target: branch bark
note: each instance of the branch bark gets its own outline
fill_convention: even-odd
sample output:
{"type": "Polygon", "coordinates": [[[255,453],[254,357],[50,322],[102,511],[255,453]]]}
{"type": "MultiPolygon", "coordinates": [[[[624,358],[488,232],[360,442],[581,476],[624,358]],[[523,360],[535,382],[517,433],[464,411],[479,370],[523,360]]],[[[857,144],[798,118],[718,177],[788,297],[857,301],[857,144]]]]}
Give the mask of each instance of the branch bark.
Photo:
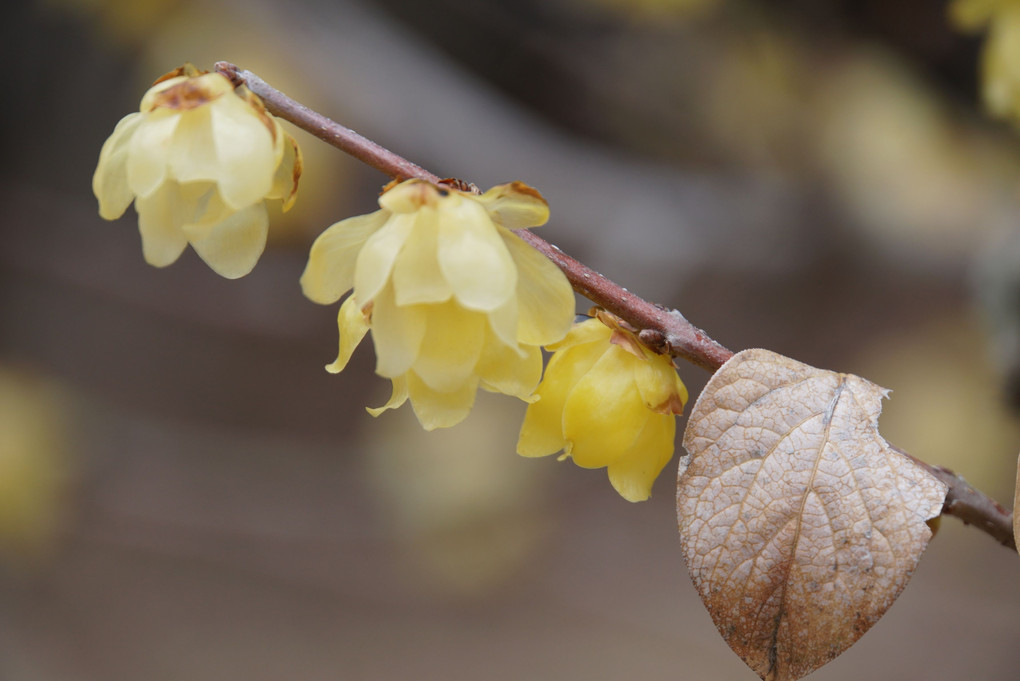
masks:
{"type": "MultiPolygon", "coordinates": [[[[519,230],[519,235],[562,269],[575,291],[624,320],[637,330],[642,341],[652,349],[684,359],[713,373],[735,354],[691,323],[679,312],[648,302],[571,257],[529,230],[519,230]]],[[[415,178],[438,184],[441,178],[346,127],[312,110],[269,85],[258,76],[231,63],[220,61],[214,68],[238,86],[244,84],[262,100],[270,113],[291,123],[394,179],[401,180],[415,178]]],[[[943,467],[929,464],[899,450],[948,486],[949,490],[943,508],[943,513],[957,518],[984,531],[1005,546],[1016,549],[1012,528],[1012,514],[988,496],[970,486],[962,477],[943,467]]]]}

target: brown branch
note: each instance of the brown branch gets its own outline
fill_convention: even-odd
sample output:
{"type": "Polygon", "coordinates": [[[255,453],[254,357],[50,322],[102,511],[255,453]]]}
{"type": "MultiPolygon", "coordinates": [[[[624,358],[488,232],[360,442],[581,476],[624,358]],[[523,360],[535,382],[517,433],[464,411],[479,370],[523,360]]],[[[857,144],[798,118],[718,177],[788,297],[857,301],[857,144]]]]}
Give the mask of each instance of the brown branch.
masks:
{"type": "MultiPolygon", "coordinates": [[[[576,291],[619,317],[638,330],[641,340],[651,348],[682,358],[710,371],[719,369],[734,354],[685,319],[680,312],[649,303],[571,257],[528,230],[519,230],[520,236],[561,268],[576,291]]],[[[290,98],[266,83],[256,75],[227,62],[217,62],[215,68],[237,85],[244,84],[262,99],[270,113],[291,123],[393,178],[400,179],[416,178],[435,183],[442,181],[439,177],[290,98]]],[[[1004,545],[1015,549],[1010,513],[992,499],[967,484],[965,480],[948,469],[923,462],[904,452],[909,457],[947,485],[949,489],[943,508],[943,514],[953,515],[987,533],[1004,545]]]]}

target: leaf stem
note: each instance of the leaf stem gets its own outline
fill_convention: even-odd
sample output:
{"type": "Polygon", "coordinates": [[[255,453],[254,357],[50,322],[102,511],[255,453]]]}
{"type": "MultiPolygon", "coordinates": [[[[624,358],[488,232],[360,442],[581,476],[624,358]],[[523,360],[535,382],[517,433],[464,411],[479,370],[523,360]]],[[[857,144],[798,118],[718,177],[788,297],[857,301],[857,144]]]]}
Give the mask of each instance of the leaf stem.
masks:
{"type": "MultiPolygon", "coordinates": [[[[638,330],[640,339],[652,349],[679,357],[713,373],[735,354],[693,325],[679,312],[646,301],[578,261],[527,229],[517,231],[523,239],[559,266],[577,292],[624,320],[638,330]]],[[[215,63],[215,70],[228,78],[236,85],[244,84],[261,99],[270,113],[291,123],[392,178],[400,180],[415,178],[434,183],[440,182],[441,178],[352,130],[312,110],[269,85],[257,75],[228,62],[215,63]]],[[[950,487],[942,510],[944,514],[953,515],[985,532],[1007,547],[1016,548],[1012,530],[1011,514],[991,498],[967,484],[965,480],[948,469],[927,463],[903,453],[950,487]]]]}

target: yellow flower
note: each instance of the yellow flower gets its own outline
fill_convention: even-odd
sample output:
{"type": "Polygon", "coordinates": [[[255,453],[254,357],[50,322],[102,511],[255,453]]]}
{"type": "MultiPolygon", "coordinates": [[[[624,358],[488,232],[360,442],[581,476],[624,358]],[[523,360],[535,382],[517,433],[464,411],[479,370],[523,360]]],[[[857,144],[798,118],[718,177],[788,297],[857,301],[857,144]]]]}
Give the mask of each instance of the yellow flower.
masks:
{"type": "Polygon", "coordinates": [[[957,0],[949,6],[950,20],[961,30],[971,32],[987,27],[989,33],[982,51],[982,92],[986,107],[993,116],[1020,121],[1020,0],[957,0]]]}
{"type": "Polygon", "coordinates": [[[555,351],[536,393],[538,400],[528,406],[518,444],[518,454],[530,457],[546,456],[563,450],[577,465],[587,468],[607,467],[610,482],[620,495],[633,502],[646,500],[650,496],[652,483],[672,456],[676,425],[675,414],[681,413],[688,396],[669,357],[653,353],[645,347],[610,314],[600,311],[595,318],[577,324],[562,342],[549,348],[555,351]]]}
{"type": "Polygon", "coordinates": [[[386,191],[378,200],[382,210],[337,222],[321,234],[314,243],[301,282],[305,296],[318,303],[332,304],[353,288],[339,311],[340,348],[337,360],[326,368],[333,373],[341,371],[366,333],[371,330],[377,356],[376,373],[393,381],[393,394],[384,407],[368,410],[374,415],[399,406],[409,399],[418,419],[426,430],[455,425],[469,413],[478,387],[527,399],[539,381],[542,364],[540,347],[564,338],[574,317],[574,295],[562,271],[510,230],[543,224],[548,218],[548,205],[536,190],[517,182],[495,187],[480,195],[410,179],[386,191]]]}
{"type": "Polygon", "coordinates": [[[286,211],[294,201],[301,169],[301,155],[295,141],[283,131],[278,121],[266,112],[260,100],[243,86],[235,90],[229,79],[218,73],[201,73],[188,64],[161,78],[143,97],[139,111],[123,118],[103,146],[92,183],[103,219],[118,219],[133,200],[138,214],[144,257],[152,266],[163,267],[175,262],[189,243],[212,269],[226,278],[237,278],[251,271],[265,247],[268,224],[265,199],[282,199],[286,211]]]}

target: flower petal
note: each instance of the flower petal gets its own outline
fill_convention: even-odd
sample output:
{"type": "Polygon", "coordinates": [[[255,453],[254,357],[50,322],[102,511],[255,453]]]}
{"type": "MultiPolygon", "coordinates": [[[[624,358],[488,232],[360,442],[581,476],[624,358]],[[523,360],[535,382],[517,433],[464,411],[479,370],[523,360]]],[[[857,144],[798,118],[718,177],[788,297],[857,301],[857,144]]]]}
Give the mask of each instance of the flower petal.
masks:
{"type": "Polygon", "coordinates": [[[325,230],[312,245],[308,261],[300,281],[304,295],[313,301],[322,304],[331,304],[353,287],[355,270],[358,254],[368,238],[382,226],[388,217],[384,211],[377,211],[369,214],[352,217],[334,224],[325,230]]]}
{"type": "MultiPolygon", "coordinates": [[[[408,372],[414,364],[418,356],[426,330],[427,318],[423,306],[398,307],[393,300],[392,287],[387,286],[375,297],[371,319],[371,329],[377,357],[376,372],[382,376],[393,379],[408,372]]],[[[365,305],[359,293],[355,290],[359,303],[365,305]]]]}
{"type": "Polygon", "coordinates": [[[518,454],[529,457],[547,456],[569,447],[570,443],[564,435],[564,407],[575,386],[594,365],[608,348],[608,339],[600,343],[589,343],[559,351],[552,356],[546,369],[545,375],[534,394],[538,399],[527,407],[517,446],[518,454]]]}
{"type": "Polygon", "coordinates": [[[227,94],[210,103],[212,136],[218,161],[218,182],[220,191],[226,204],[236,209],[240,209],[264,199],[271,190],[278,160],[272,134],[265,122],[244,100],[234,94],[227,94]]]}
{"type": "Polygon", "coordinates": [[[201,181],[218,181],[220,173],[215,144],[212,133],[211,106],[201,106],[196,108],[182,112],[178,115],[178,122],[168,154],[169,171],[171,177],[181,183],[201,181]]]}
{"type": "Polygon", "coordinates": [[[399,305],[407,305],[423,303],[438,303],[448,300],[452,294],[452,289],[440,270],[438,260],[438,231],[437,214],[434,208],[425,205],[418,211],[415,223],[393,267],[392,279],[396,300],[399,305]]]}
{"type": "Polygon", "coordinates": [[[139,229],[142,239],[143,256],[148,264],[158,267],[164,267],[171,264],[177,260],[187,245],[188,240],[181,226],[191,216],[182,214],[184,207],[179,197],[179,189],[177,183],[169,182],[160,187],[155,193],[145,197],[139,197],[136,202],[136,207],[139,217],[139,229]]]}
{"type": "Polygon", "coordinates": [[[450,196],[438,204],[439,238],[439,266],[459,302],[466,308],[488,312],[498,308],[514,295],[517,283],[517,268],[487,212],[475,199],[450,196]]]}
{"type": "Polygon", "coordinates": [[[482,387],[489,391],[510,395],[526,401],[531,401],[531,397],[540,381],[542,370],[542,350],[536,346],[521,346],[522,355],[493,337],[490,331],[476,369],[476,373],[481,379],[482,387]]]}
{"type": "Polygon", "coordinates": [[[577,465],[589,468],[602,467],[614,462],[629,452],[650,417],[654,415],[643,403],[634,381],[634,363],[641,360],[612,345],[571,390],[563,408],[563,432],[566,439],[572,443],[571,456],[577,465]]]}
{"type": "Polygon", "coordinates": [[[652,355],[646,351],[646,355],[650,355],[647,361],[639,362],[635,369],[635,381],[642,399],[647,408],[655,410],[671,402],[685,404],[688,398],[688,393],[671,363],[665,356],[652,355]]]}
{"type": "Polygon", "coordinates": [[[392,379],[392,389],[391,396],[385,405],[375,408],[365,408],[371,416],[377,417],[387,410],[399,408],[408,400],[408,394],[407,379],[403,376],[392,379]]]}
{"type": "Polygon", "coordinates": [[[465,384],[455,391],[443,392],[432,390],[412,372],[407,375],[408,391],[413,410],[423,428],[428,431],[453,426],[464,420],[473,406],[478,386],[477,378],[465,384]]]}
{"type": "Polygon", "coordinates": [[[173,136],[181,116],[176,112],[166,109],[158,109],[145,115],[131,137],[126,164],[126,169],[129,188],[138,197],[147,197],[157,190],[168,178],[168,163],[173,136]]]}
{"type": "Polygon", "coordinates": [[[495,186],[477,198],[483,205],[497,223],[510,230],[543,225],[547,222],[550,214],[547,202],[537,190],[521,182],[512,183],[495,186]]]}
{"type": "Polygon", "coordinates": [[[525,242],[520,237],[506,229],[500,229],[499,233],[516,265],[518,273],[516,296],[518,303],[518,326],[517,337],[520,342],[535,345],[549,345],[563,339],[571,328],[575,315],[575,296],[570,284],[561,270],[547,258],[525,242]]]}
{"type": "Polygon", "coordinates": [[[325,367],[329,373],[339,373],[345,368],[355,350],[369,330],[369,323],[353,295],[350,295],[341,306],[338,315],[339,339],[339,352],[336,360],[325,367]]]}
{"type": "Polygon", "coordinates": [[[268,216],[264,203],[260,202],[234,213],[214,226],[206,237],[192,242],[192,246],[203,260],[218,274],[229,279],[235,279],[247,275],[254,267],[265,248],[268,230],[268,216]]]}
{"type": "Polygon", "coordinates": [[[390,214],[385,211],[378,211],[387,218],[379,228],[367,238],[357,255],[354,276],[354,288],[362,305],[366,305],[374,300],[389,279],[393,266],[414,226],[416,219],[415,214],[390,214]]]}
{"type": "Polygon", "coordinates": [[[125,211],[135,197],[128,184],[126,167],[131,138],[142,121],[142,114],[137,112],[128,115],[120,120],[109,138],[104,142],[93,178],[93,191],[99,202],[99,213],[104,219],[111,220],[119,218],[125,211]]]}
{"type": "MultiPolygon", "coordinates": [[[[459,389],[466,383],[471,382],[486,336],[486,317],[480,313],[465,310],[452,301],[423,306],[427,320],[426,329],[417,358],[413,366],[413,371],[430,389],[446,393],[459,389]]],[[[476,376],[472,382],[478,383],[476,376]]]]}
{"type": "Polygon", "coordinates": [[[633,445],[631,453],[610,464],[607,469],[610,482],[619,494],[629,501],[636,502],[647,500],[651,493],[652,485],[659,474],[672,457],[675,445],[676,417],[657,414],[653,414],[646,424],[644,429],[633,445]]]}
{"type": "Polygon", "coordinates": [[[295,139],[281,130],[283,137],[284,151],[282,159],[274,174],[272,187],[266,198],[278,199],[282,200],[282,212],[287,212],[292,206],[296,199],[299,181],[303,170],[303,154],[295,139]]]}

